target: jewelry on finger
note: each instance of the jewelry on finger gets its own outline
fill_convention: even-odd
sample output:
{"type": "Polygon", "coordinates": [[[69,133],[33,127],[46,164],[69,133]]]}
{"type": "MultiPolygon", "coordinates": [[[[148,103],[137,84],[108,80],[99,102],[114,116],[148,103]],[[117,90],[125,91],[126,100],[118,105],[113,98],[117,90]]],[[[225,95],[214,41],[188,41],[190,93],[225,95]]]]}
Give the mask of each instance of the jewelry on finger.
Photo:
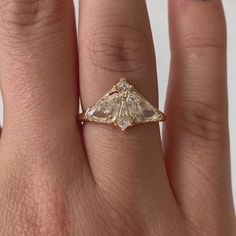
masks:
{"type": "Polygon", "coordinates": [[[113,125],[119,127],[123,131],[130,127],[134,126],[134,125],[152,122],[160,122],[165,121],[165,115],[161,111],[156,108],[141,95],[132,85],[128,83],[126,79],[122,78],[118,83],[95,104],[79,115],[79,120],[82,122],[94,122],[108,124],[113,125]]]}

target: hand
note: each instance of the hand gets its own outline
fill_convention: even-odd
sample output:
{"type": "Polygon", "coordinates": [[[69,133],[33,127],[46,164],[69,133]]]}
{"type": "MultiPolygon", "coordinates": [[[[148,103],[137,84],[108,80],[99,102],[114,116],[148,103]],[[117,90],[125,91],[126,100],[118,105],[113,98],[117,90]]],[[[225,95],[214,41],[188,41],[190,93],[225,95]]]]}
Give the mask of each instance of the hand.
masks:
{"type": "Polygon", "coordinates": [[[146,8],[144,0],[80,0],[79,49],[77,55],[77,40],[73,5],[71,0],[1,0],[0,5],[0,80],[4,103],[4,126],[2,132],[0,147],[0,236],[62,235],[89,236],[123,236],[127,235],[142,236],[173,235],[180,236],[187,235],[228,236],[235,235],[235,217],[231,192],[226,77],[226,31],[223,9],[220,1],[180,0],[169,0],[171,52],[170,81],[166,105],[167,121],[164,128],[163,149],[157,124],[140,125],[123,132],[110,126],[88,123],[82,127],[77,120],[79,96],[85,109],[92,105],[122,77],[126,77],[149,101],[156,105],[157,90],[155,60],[153,45],[146,8]]]}

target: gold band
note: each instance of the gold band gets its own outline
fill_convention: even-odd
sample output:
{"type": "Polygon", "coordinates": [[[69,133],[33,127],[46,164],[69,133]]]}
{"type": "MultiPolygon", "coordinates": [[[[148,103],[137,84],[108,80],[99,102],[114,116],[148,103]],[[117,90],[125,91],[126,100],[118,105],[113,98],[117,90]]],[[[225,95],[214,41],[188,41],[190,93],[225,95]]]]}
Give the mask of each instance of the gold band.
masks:
{"type": "Polygon", "coordinates": [[[86,115],[86,112],[81,112],[83,113],[80,113],[78,117],[81,122],[85,122],[89,121],[86,117],[85,113],[86,115]]]}
{"type": "Polygon", "coordinates": [[[164,113],[163,113],[149,103],[135,88],[126,81],[123,77],[109,92],[94,105],[85,111],[78,115],[81,122],[88,122],[86,121],[110,124],[120,127],[122,131],[123,130],[138,124],[153,122],[162,122],[166,120],[164,113]]]}

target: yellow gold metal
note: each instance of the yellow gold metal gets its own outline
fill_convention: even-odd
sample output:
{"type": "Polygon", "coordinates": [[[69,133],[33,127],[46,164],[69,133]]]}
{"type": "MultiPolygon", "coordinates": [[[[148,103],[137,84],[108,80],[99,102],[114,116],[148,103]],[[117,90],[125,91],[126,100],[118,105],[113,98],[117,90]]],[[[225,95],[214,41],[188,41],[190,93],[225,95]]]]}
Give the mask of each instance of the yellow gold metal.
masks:
{"type": "Polygon", "coordinates": [[[150,104],[135,88],[126,81],[123,77],[111,90],[94,105],[89,108],[85,111],[78,115],[81,122],[96,122],[100,123],[109,124],[120,127],[123,131],[129,127],[139,124],[153,122],[162,122],[166,120],[164,113],[159,110],[150,104]]]}

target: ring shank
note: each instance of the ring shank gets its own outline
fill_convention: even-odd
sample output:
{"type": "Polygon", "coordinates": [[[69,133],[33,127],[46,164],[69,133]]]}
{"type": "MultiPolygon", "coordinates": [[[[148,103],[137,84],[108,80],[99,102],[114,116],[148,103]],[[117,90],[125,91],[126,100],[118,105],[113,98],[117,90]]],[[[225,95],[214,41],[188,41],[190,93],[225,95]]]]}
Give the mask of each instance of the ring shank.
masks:
{"type": "Polygon", "coordinates": [[[86,118],[86,114],[85,116],[86,112],[83,112],[79,114],[78,117],[79,121],[84,122],[90,121],[86,118]]]}

